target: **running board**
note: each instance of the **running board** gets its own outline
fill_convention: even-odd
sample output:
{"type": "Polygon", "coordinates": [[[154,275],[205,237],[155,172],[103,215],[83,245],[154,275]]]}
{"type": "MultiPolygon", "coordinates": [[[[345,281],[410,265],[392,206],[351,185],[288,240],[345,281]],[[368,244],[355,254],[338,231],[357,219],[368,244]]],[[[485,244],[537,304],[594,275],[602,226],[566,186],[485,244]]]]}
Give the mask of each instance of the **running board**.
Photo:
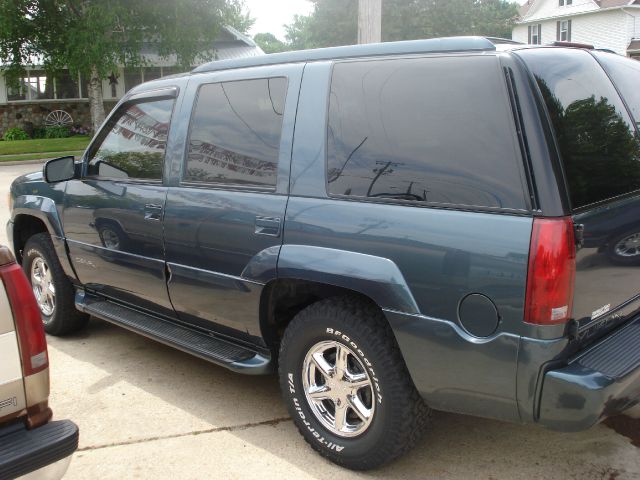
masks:
{"type": "Polygon", "coordinates": [[[147,314],[140,312],[128,307],[103,299],[93,299],[88,295],[79,292],[76,296],[76,307],[83,312],[140,334],[164,344],[235,371],[246,374],[264,374],[273,372],[271,359],[246,347],[229,342],[200,331],[147,314]]]}

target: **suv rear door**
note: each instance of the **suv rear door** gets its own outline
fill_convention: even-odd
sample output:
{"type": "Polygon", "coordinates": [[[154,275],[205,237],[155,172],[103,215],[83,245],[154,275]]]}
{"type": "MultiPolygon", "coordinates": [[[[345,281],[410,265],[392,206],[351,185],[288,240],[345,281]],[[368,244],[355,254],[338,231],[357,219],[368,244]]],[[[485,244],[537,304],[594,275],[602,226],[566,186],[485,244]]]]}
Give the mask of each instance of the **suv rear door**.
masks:
{"type": "Polygon", "coordinates": [[[628,85],[640,86],[640,65],[636,66],[634,61],[613,55],[576,49],[555,49],[534,49],[518,52],[535,77],[553,127],[575,225],[582,230],[582,244],[577,253],[573,318],[579,322],[581,332],[598,329],[593,327],[626,319],[640,309],[640,143],[636,125],[639,119],[634,120],[630,112],[640,112],[637,92],[624,97],[624,91],[628,85]],[[616,66],[609,73],[623,94],[623,100],[596,58],[606,66],[610,63],[616,66]]]}
{"type": "Polygon", "coordinates": [[[227,331],[235,336],[242,331],[249,339],[260,336],[258,308],[262,283],[275,277],[277,259],[282,240],[282,227],[288,195],[292,139],[303,65],[278,65],[194,75],[189,82],[180,123],[186,142],[183,162],[174,162],[164,217],[166,260],[170,275],[168,286],[170,297],[179,319],[223,334],[227,331]]]}

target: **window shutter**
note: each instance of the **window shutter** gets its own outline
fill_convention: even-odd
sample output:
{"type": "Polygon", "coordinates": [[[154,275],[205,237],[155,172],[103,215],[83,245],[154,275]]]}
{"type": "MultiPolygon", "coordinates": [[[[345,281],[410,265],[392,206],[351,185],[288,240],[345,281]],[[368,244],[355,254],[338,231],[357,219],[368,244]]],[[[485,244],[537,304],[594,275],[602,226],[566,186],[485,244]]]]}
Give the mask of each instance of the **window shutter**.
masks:
{"type": "Polygon", "coordinates": [[[556,37],[557,41],[560,41],[560,34],[561,22],[559,21],[557,21],[557,35],[556,37]]]}
{"type": "Polygon", "coordinates": [[[567,37],[567,41],[571,41],[572,23],[572,21],[570,20],[568,20],[568,28],[567,37]]]}
{"type": "Polygon", "coordinates": [[[531,44],[532,42],[532,27],[530,24],[528,27],[528,44],[531,44]]]}
{"type": "Polygon", "coordinates": [[[538,24],[538,44],[542,44],[541,38],[542,34],[542,24],[538,24]]]}

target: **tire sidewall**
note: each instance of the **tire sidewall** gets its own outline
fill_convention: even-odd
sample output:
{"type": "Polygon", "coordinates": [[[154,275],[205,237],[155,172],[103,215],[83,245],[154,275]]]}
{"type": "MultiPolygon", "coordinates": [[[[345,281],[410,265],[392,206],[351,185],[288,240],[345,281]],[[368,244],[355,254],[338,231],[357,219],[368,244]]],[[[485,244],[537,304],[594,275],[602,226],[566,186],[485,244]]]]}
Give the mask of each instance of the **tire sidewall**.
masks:
{"type": "Polygon", "coordinates": [[[364,459],[377,450],[389,434],[389,430],[392,426],[388,409],[385,401],[384,380],[384,373],[378,369],[375,349],[365,338],[361,338],[353,329],[337,320],[323,320],[312,326],[307,325],[294,337],[280,357],[280,373],[284,398],[291,415],[305,437],[318,449],[338,463],[350,460],[364,459]],[[357,437],[340,437],[330,432],[315,416],[306,398],[303,383],[303,370],[304,360],[309,350],[318,342],[331,340],[342,343],[353,351],[366,369],[373,386],[376,406],[373,420],[365,432],[357,437]]]}
{"type": "Polygon", "coordinates": [[[52,275],[52,282],[56,291],[56,300],[53,312],[51,315],[47,316],[41,311],[39,305],[38,307],[44,326],[49,327],[55,325],[57,314],[59,310],[58,301],[58,293],[60,289],[59,281],[52,266],[51,260],[39,245],[28,244],[23,255],[23,270],[26,275],[30,285],[32,285],[31,276],[31,269],[34,261],[38,258],[42,258],[47,265],[52,275]]]}
{"type": "Polygon", "coordinates": [[[615,250],[616,245],[621,241],[626,238],[636,233],[640,233],[636,230],[631,230],[617,236],[610,242],[607,248],[607,253],[610,259],[615,263],[619,265],[625,265],[629,266],[636,265],[640,264],[640,255],[636,256],[629,257],[619,256],[615,250]]]}

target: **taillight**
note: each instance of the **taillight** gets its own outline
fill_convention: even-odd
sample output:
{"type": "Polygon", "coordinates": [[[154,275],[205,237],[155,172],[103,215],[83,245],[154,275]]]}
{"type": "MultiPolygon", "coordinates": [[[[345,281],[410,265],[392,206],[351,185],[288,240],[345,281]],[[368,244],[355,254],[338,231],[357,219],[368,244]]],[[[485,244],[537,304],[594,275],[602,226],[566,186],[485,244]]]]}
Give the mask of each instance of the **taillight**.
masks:
{"type": "Polygon", "coordinates": [[[48,367],[47,345],[40,312],[34,297],[31,286],[20,266],[15,263],[0,266],[0,276],[4,284],[13,313],[22,358],[23,374],[27,376],[40,372],[48,367]]]}
{"type": "Polygon", "coordinates": [[[525,308],[525,322],[541,325],[553,325],[567,322],[571,316],[574,291],[575,271],[575,257],[576,253],[574,237],[573,223],[570,217],[547,219],[534,219],[529,258],[525,308]]]}

